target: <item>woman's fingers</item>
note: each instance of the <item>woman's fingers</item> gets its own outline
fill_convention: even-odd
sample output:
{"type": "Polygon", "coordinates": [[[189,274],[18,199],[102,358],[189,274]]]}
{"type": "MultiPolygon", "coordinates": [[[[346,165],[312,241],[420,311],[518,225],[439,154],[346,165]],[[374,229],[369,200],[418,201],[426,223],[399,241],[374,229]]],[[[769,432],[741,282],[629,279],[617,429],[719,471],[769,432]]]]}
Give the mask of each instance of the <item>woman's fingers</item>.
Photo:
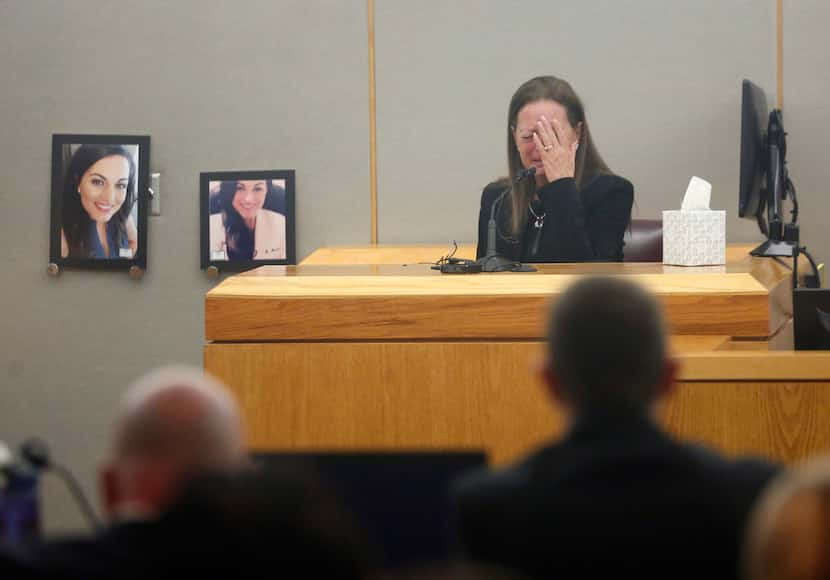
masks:
{"type": "Polygon", "coordinates": [[[563,124],[554,119],[552,122],[543,117],[537,123],[536,130],[533,135],[534,144],[540,155],[547,180],[551,182],[564,177],[574,177],[574,163],[577,143],[574,137],[563,124]]]}
{"type": "Polygon", "coordinates": [[[551,126],[553,131],[559,143],[564,147],[569,148],[575,140],[575,136],[573,132],[567,128],[557,119],[552,119],[551,126]]]}
{"type": "Polygon", "coordinates": [[[552,139],[551,143],[555,146],[564,144],[561,138],[561,129],[558,125],[558,121],[555,119],[549,120],[544,116],[542,117],[543,125],[547,125],[547,129],[552,139]]]}
{"type": "Polygon", "coordinates": [[[543,156],[553,147],[550,145],[546,145],[543,141],[538,132],[533,133],[533,139],[537,150],[541,152],[543,156]]]}
{"type": "Polygon", "coordinates": [[[537,121],[537,131],[540,135],[544,146],[556,146],[560,143],[549,120],[543,116],[537,121]]]}

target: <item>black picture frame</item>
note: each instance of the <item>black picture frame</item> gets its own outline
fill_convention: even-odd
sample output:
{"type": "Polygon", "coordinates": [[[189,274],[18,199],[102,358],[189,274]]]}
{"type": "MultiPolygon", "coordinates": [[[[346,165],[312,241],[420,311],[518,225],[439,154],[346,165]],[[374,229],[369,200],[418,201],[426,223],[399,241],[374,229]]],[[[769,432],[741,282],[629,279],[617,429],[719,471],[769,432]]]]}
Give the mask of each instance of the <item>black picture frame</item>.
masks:
{"type": "MultiPolygon", "coordinates": [[[[50,231],[50,261],[60,267],[99,270],[129,270],[134,266],[146,271],[147,262],[150,161],[150,136],[86,134],[52,134],[51,218],[50,231]],[[82,220],[89,224],[90,215],[83,202],[78,204],[68,196],[75,196],[83,200],[80,181],[92,165],[81,167],[82,175],[73,177],[68,174],[74,160],[79,166],[86,165],[85,160],[94,160],[99,154],[113,151],[112,147],[120,147],[131,156],[130,183],[126,184],[128,197],[119,207],[130,201],[130,192],[134,197],[125,222],[122,218],[121,209],[117,210],[106,220],[108,235],[112,226],[114,238],[108,236],[108,241],[120,241],[122,246],[110,248],[109,256],[95,256],[92,252],[104,252],[100,237],[82,245],[63,243],[68,239],[63,229],[73,227],[64,223],[64,204],[69,216],[87,212],[82,220]],[[135,227],[135,235],[130,234],[130,220],[135,227]],[[84,153],[76,159],[76,155],[83,149],[84,153]],[[80,209],[72,215],[72,207],[80,209]],[[112,256],[117,248],[118,254],[112,256]]],[[[75,225],[75,241],[82,238],[83,222],[75,225]]],[[[65,221],[73,221],[68,216],[65,221]]]]}
{"type": "Polygon", "coordinates": [[[295,228],[295,170],[281,170],[200,172],[200,262],[202,270],[213,266],[225,271],[241,271],[264,265],[292,265],[296,263],[295,228]],[[257,237],[255,228],[250,245],[253,257],[233,257],[228,242],[229,229],[240,226],[242,218],[238,212],[228,219],[228,205],[232,206],[236,188],[241,181],[253,182],[266,181],[267,190],[262,204],[256,209],[259,221],[263,216],[268,216],[268,232],[274,235],[262,234],[263,238],[257,237]],[[266,209],[269,214],[261,214],[266,209]]]}

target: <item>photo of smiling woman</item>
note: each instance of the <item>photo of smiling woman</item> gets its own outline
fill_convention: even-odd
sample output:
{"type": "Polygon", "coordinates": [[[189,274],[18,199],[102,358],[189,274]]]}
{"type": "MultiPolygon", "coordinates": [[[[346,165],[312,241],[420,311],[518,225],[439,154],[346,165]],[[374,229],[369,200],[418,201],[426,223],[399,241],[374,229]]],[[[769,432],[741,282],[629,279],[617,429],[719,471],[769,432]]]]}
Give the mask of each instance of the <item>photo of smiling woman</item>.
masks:
{"type": "Polygon", "coordinates": [[[61,204],[60,254],[62,258],[101,259],[134,258],[137,249],[138,237],[134,214],[137,188],[137,156],[138,146],[97,144],[85,144],[78,146],[63,145],[68,148],[77,147],[71,157],[64,175],[61,204]]]}
{"type": "Polygon", "coordinates": [[[253,260],[286,260],[286,230],[284,181],[268,179],[239,179],[210,182],[211,197],[210,234],[210,260],[246,261],[253,260]]]}

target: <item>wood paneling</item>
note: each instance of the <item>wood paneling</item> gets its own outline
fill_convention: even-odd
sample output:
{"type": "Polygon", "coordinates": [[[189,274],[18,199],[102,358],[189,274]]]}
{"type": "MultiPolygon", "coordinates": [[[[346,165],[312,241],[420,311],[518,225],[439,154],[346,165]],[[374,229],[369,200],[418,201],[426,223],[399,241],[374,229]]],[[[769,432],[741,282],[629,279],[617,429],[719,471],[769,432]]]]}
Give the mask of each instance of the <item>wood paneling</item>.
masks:
{"type": "Polygon", "coordinates": [[[505,461],[546,438],[561,428],[561,416],[552,409],[530,370],[541,345],[534,343],[375,343],[289,344],[264,344],[206,345],[204,362],[208,370],[231,385],[247,417],[250,447],[303,449],[486,448],[494,461],[505,461]]]}
{"type": "MultiPolygon", "coordinates": [[[[238,298],[231,301],[211,300],[206,307],[207,339],[217,341],[327,340],[432,339],[437,336],[446,339],[468,338],[475,339],[534,339],[544,337],[546,314],[552,296],[525,296],[521,301],[484,296],[436,296],[335,298],[331,300],[308,298],[273,300],[254,298],[238,298]]],[[[676,333],[765,337],[769,334],[765,296],[733,296],[713,295],[706,299],[682,296],[667,296],[663,299],[672,330],[676,333]]]]}
{"type": "MultiPolygon", "coordinates": [[[[392,264],[396,265],[424,263],[434,263],[452,250],[452,246],[445,244],[423,245],[385,245],[372,247],[360,246],[337,246],[320,248],[316,250],[302,261],[300,265],[344,265],[367,264],[392,264]]],[[[476,248],[475,244],[459,244],[453,257],[475,260],[476,248]]]]}
{"type": "Polygon", "coordinates": [[[774,260],[750,259],[744,249],[729,248],[727,266],[687,268],[649,264],[574,264],[540,265],[534,274],[443,275],[415,262],[439,257],[439,247],[394,247],[339,249],[314,254],[312,263],[294,267],[263,267],[228,279],[208,293],[206,300],[206,334],[205,367],[230,384],[239,399],[248,422],[250,447],[262,449],[434,449],[485,448],[496,465],[515,458],[565,429],[566,417],[552,406],[533,371],[542,348],[548,304],[573,280],[587,274],[621,275],[650,289],[664,305],[672,331],[671,349],[681,360],[681,382],[676,392],[660,406],[660,416],[670,430],[686,438],[701,440],[730,453],[752,452],[794,462],[824,448],[830,434],[830,354],[765,351],[786,344],[791,310],[789,269],[774,260]],[[343,261],[363,261],[360,265],[343,265],[343,261]]]}
{"type": "MultiPolygon", "coordinates": [[[[313,252],[302,261],[300,265],[339,265],[380,264],[392,265],[413,264],[421,262],[433,263],[450,252],[453,248],[448,244],[384,244],[379,246],[351,245],[345,245],[322,247],[313,252]]],[[[726,258],[727,263],[732,264],[742,261],[754,246],[741,244],[727,245],[726,258]]],[[[470,243],[457,244],[454,258],[475,259],[476,249],[476,244],[470,243]]]]}
{"type": "Polygon", "coordinates": [[[662,408],[661,416],[668,429],[683,438],[705,443],[728,454],[754,454],[792,464],[826,451],[830,448],[830,381],[752,381],[723,380],[699,382],[682,381],[677,391],[662,408]]]}
{"type": "MultiPolygon", "coordinates": [[[[677,354],[697,352],[709,352],[731,348],[731,337],[727,336],[709,335],[672,335],[670,338],[670,349],[673,353],[677,354]]],[[[759,343],[756,349],[764,349],[765,343],[759,343]]]]}
{"type": "MultiPolygon", "coordinates": [[[[240,402],[248,422],[250,447],[261,449],[322,449],[485,448],[496,465],[514,459],[564,430],[565,418],[551,403],[534,371],[541,354],[541,343],[530,342],[454,343],[327,343],[215,344],[205,346],[205,368],[230,384],[240,402]]],[[[830,353],[800,353],[772,357],[775,376],[798,377],[798,381],[755,379],[772,353],[727,353],[680,354],[683,376],[676,392],[660,408],[659,416],[669,430],[686,439],[701,441],[729,453],[753,453],[793,463],[828,447],[830,441],[830,353]],[[725,370],[719,379],[714,371],[720,366],[725,370]]]]}
{"type": "Polygon", "coordinates": [[[742,259],[736,263],[718,267],[684,268],[651,264],[579,264],[539,265],[537,273],[517,274],[442,275],[425,265],[400,266],[384,265],[266,267],[227,279],[207,294],[205,317],[207,341],[329,340],[333,339],[366,340],[452,338],[490,339],[494,338],[535,339],[544,336],[543,322],[549,302],[577,277],[592,274],[622,275],[648,288],[663,302],[674,334],[709,334],[768,339],[785,322],[792,307],[787,301],[788,271],[774,261],[742,259]]]}
{"type": "Polygon", "coordinates": [[[726,380],[749,381],[830,381],[830,351],[783,351],[759,352],[751,351],[734,351],[710,353],[702,352],[684,354],[680,371],[680,379],[694,381],[715,381],[726,380]]]}

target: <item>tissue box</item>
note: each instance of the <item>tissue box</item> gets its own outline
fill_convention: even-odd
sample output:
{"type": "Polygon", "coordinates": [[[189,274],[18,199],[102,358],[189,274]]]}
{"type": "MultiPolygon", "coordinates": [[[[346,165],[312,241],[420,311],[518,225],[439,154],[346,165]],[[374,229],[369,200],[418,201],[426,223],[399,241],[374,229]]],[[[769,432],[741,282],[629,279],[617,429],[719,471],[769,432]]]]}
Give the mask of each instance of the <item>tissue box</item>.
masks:
{"type": "Polygon", "coordinates": [[[668,210],[663,212],[663,263],[669,265],[692,266],[717,265],[725,264],[726,250],[725,210],[668,210]]]}

